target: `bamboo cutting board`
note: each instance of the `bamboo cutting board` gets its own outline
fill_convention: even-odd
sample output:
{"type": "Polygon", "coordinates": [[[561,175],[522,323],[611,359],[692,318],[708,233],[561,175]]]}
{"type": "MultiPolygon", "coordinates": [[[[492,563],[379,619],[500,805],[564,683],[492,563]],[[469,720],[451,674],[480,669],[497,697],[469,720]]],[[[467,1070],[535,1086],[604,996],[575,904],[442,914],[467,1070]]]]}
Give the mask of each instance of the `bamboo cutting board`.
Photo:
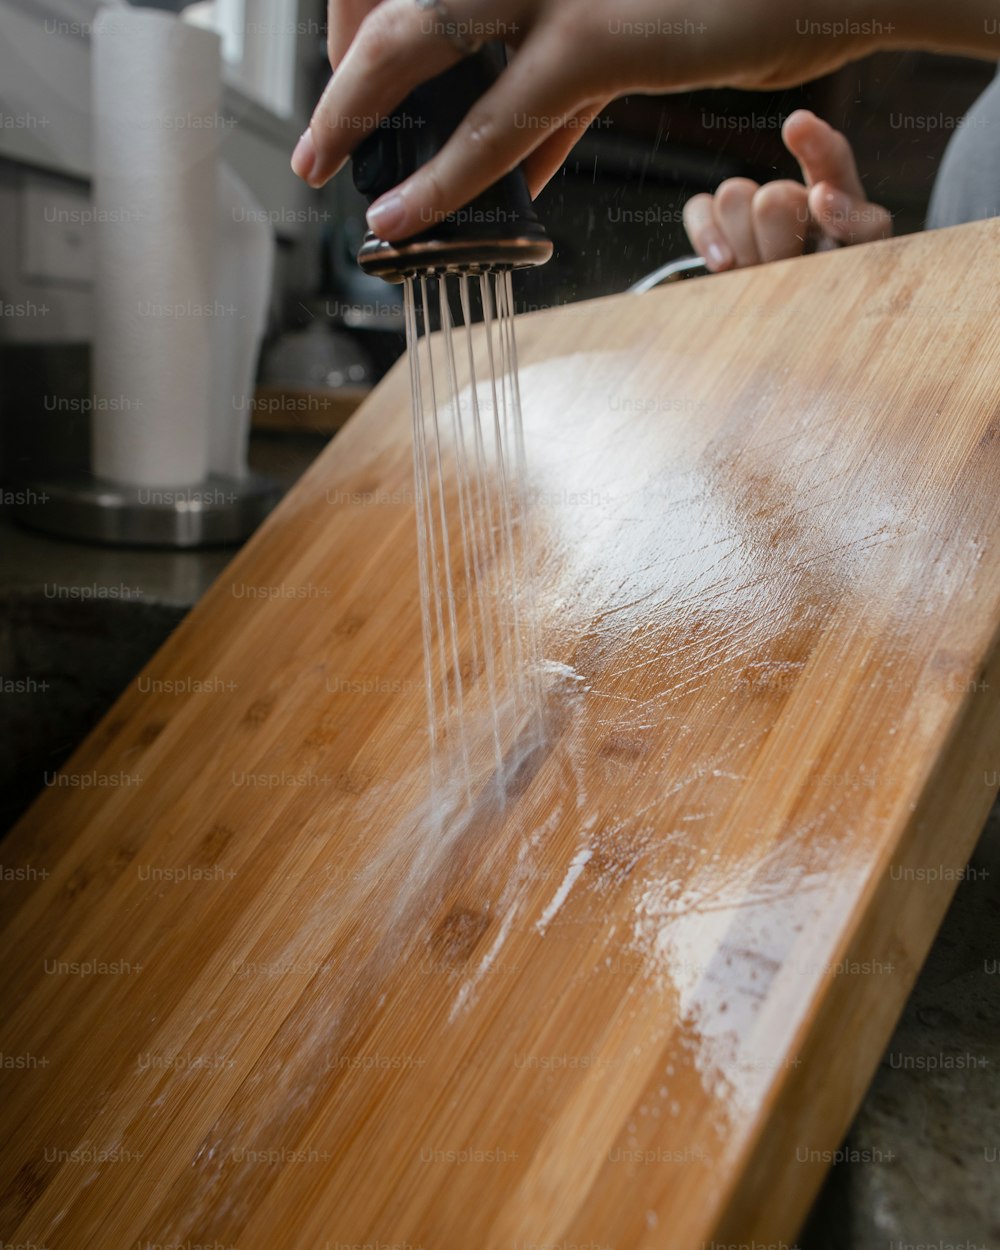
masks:
{"type": "Polygon", "coordinates": [[[424,806],[427,772],[405,364],[397,367],[86,741],[4,844],[1,1237],[61,1250],[170,1244],[332,1250],[354,1245],[452,1250],[585,1246],[627,1250],[791,1241],[873,1071],[954,885],[992,800],[998,722],[996,634],[1000,616],[1000,347],[996,271],[999,221],[537,314],[518,322],[529,457],[538,494],[543,653],[571,675],[555,690],[551,740],[527,761],[503,810],[485,800],[460,824],[431,837],[424,806]]]}

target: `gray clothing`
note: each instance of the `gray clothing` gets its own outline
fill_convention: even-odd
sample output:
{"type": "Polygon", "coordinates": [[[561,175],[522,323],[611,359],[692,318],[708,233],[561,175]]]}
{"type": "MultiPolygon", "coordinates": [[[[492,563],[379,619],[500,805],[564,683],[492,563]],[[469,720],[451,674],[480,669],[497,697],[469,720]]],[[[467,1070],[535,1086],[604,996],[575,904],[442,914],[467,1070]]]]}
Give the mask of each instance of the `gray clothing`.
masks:
{"type": "Polygon", "coordinates": [[[928,230],[1000,216],[1000,71],[997,76],[970,109],[961,126],[957,128],[948,145],[939,170],[931,198],[927,222],[928,230]]]}

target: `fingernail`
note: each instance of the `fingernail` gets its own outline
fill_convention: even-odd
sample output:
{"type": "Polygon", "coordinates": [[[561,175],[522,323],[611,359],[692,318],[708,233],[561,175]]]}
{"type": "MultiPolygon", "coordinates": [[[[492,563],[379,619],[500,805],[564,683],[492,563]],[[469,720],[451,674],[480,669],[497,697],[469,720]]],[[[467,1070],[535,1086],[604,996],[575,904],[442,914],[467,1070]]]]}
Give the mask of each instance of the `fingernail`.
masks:
{"type": "Polygon", "coordinates": [[[302,179],[308,181],[315,167],[317,154],[312,136],[311,129],[306,129],[298,141],[291,159],[291,166],[294,172],[302,179]]]}
{"type": "Polygon", "coordinates": [[[829,190],[822,196],[822,205],[824,214],[832,218],[841,219],[847,218],[852,208],[852,201],[846,193],[836,190],[829,190]]]}
{"type": "Polygon", "coordinates": [[[719,243],[713,242],[708,245],[707,250],[707,259],[710,267],[717,271],[726,267],[731,264],[733,258],[727,249],[723,248],[719,243]]]}
{"type": "Polygon", "coordinates": [[[401,233],[408,216],[406,202],[400,193],[392,192],[376,201],[367,211],[367,221],[370,229],[381,238],[385,238],[389,235],[401,233]]]}

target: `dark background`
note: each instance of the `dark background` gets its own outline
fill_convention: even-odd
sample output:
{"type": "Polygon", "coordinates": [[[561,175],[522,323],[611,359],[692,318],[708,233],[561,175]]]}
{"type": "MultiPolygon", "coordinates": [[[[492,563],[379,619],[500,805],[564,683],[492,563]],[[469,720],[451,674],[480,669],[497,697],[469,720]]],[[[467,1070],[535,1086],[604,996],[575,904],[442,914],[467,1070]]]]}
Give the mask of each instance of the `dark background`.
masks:
{"type": "Polygon", "coordinates": [[[996,69],[992,63],[914,53],[881,53],[796,89],[777,92],[704,91],[673,96],[628,98],[614,103],[581,142],[575,154],[538,200],[538,211],[557,244],[555,260],[544,271],[519,277],[519,298],[537,305],[617,292],[671,258],[691,251],[680,221],[680,209],[691,194],[715,190],[724,178],[739,175],[763,182],[777,178],[801,178],[797,164],[781,143],[780,122],[798,107],[808,107],[847,135],[856,153],[860,174],[870,198],[893,211],[896,234],[921,230],[940,158],[957,122],[990,81],[996,69]],[[906,119],[944,118],[941,129],[914,128],[906,119]]]}

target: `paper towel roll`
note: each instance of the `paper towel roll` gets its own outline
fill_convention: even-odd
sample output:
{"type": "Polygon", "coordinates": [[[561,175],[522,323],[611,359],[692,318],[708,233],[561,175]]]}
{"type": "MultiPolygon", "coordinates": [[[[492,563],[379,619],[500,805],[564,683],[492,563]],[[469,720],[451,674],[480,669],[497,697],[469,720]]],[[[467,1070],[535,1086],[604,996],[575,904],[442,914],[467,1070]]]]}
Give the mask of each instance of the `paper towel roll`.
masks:
{"type": "Polygon", "coordinates": [[[218,173],[217,301],[236,310],[235,317],[219,318],[216,323],[215,386],[209,434],[209,466],[212,472],[240,478],[246,471],[248,443],[259,349],[266,327],[275,256],[274,229],[265,211],[230,167],[222,161],[218,173]]]}
{"type": "Polygon", "coordinates": [[[203,480],[209,467],[209,428],[214,385],[213,362],[217,319],[236,316],[217,297],[217,149],[222,133],[219,36],[152,9],[116,9],[99,14],[93,32],[93,162],[97,236],[92,461],[95,474],[134,486],[191,486],[203,480]]]}

